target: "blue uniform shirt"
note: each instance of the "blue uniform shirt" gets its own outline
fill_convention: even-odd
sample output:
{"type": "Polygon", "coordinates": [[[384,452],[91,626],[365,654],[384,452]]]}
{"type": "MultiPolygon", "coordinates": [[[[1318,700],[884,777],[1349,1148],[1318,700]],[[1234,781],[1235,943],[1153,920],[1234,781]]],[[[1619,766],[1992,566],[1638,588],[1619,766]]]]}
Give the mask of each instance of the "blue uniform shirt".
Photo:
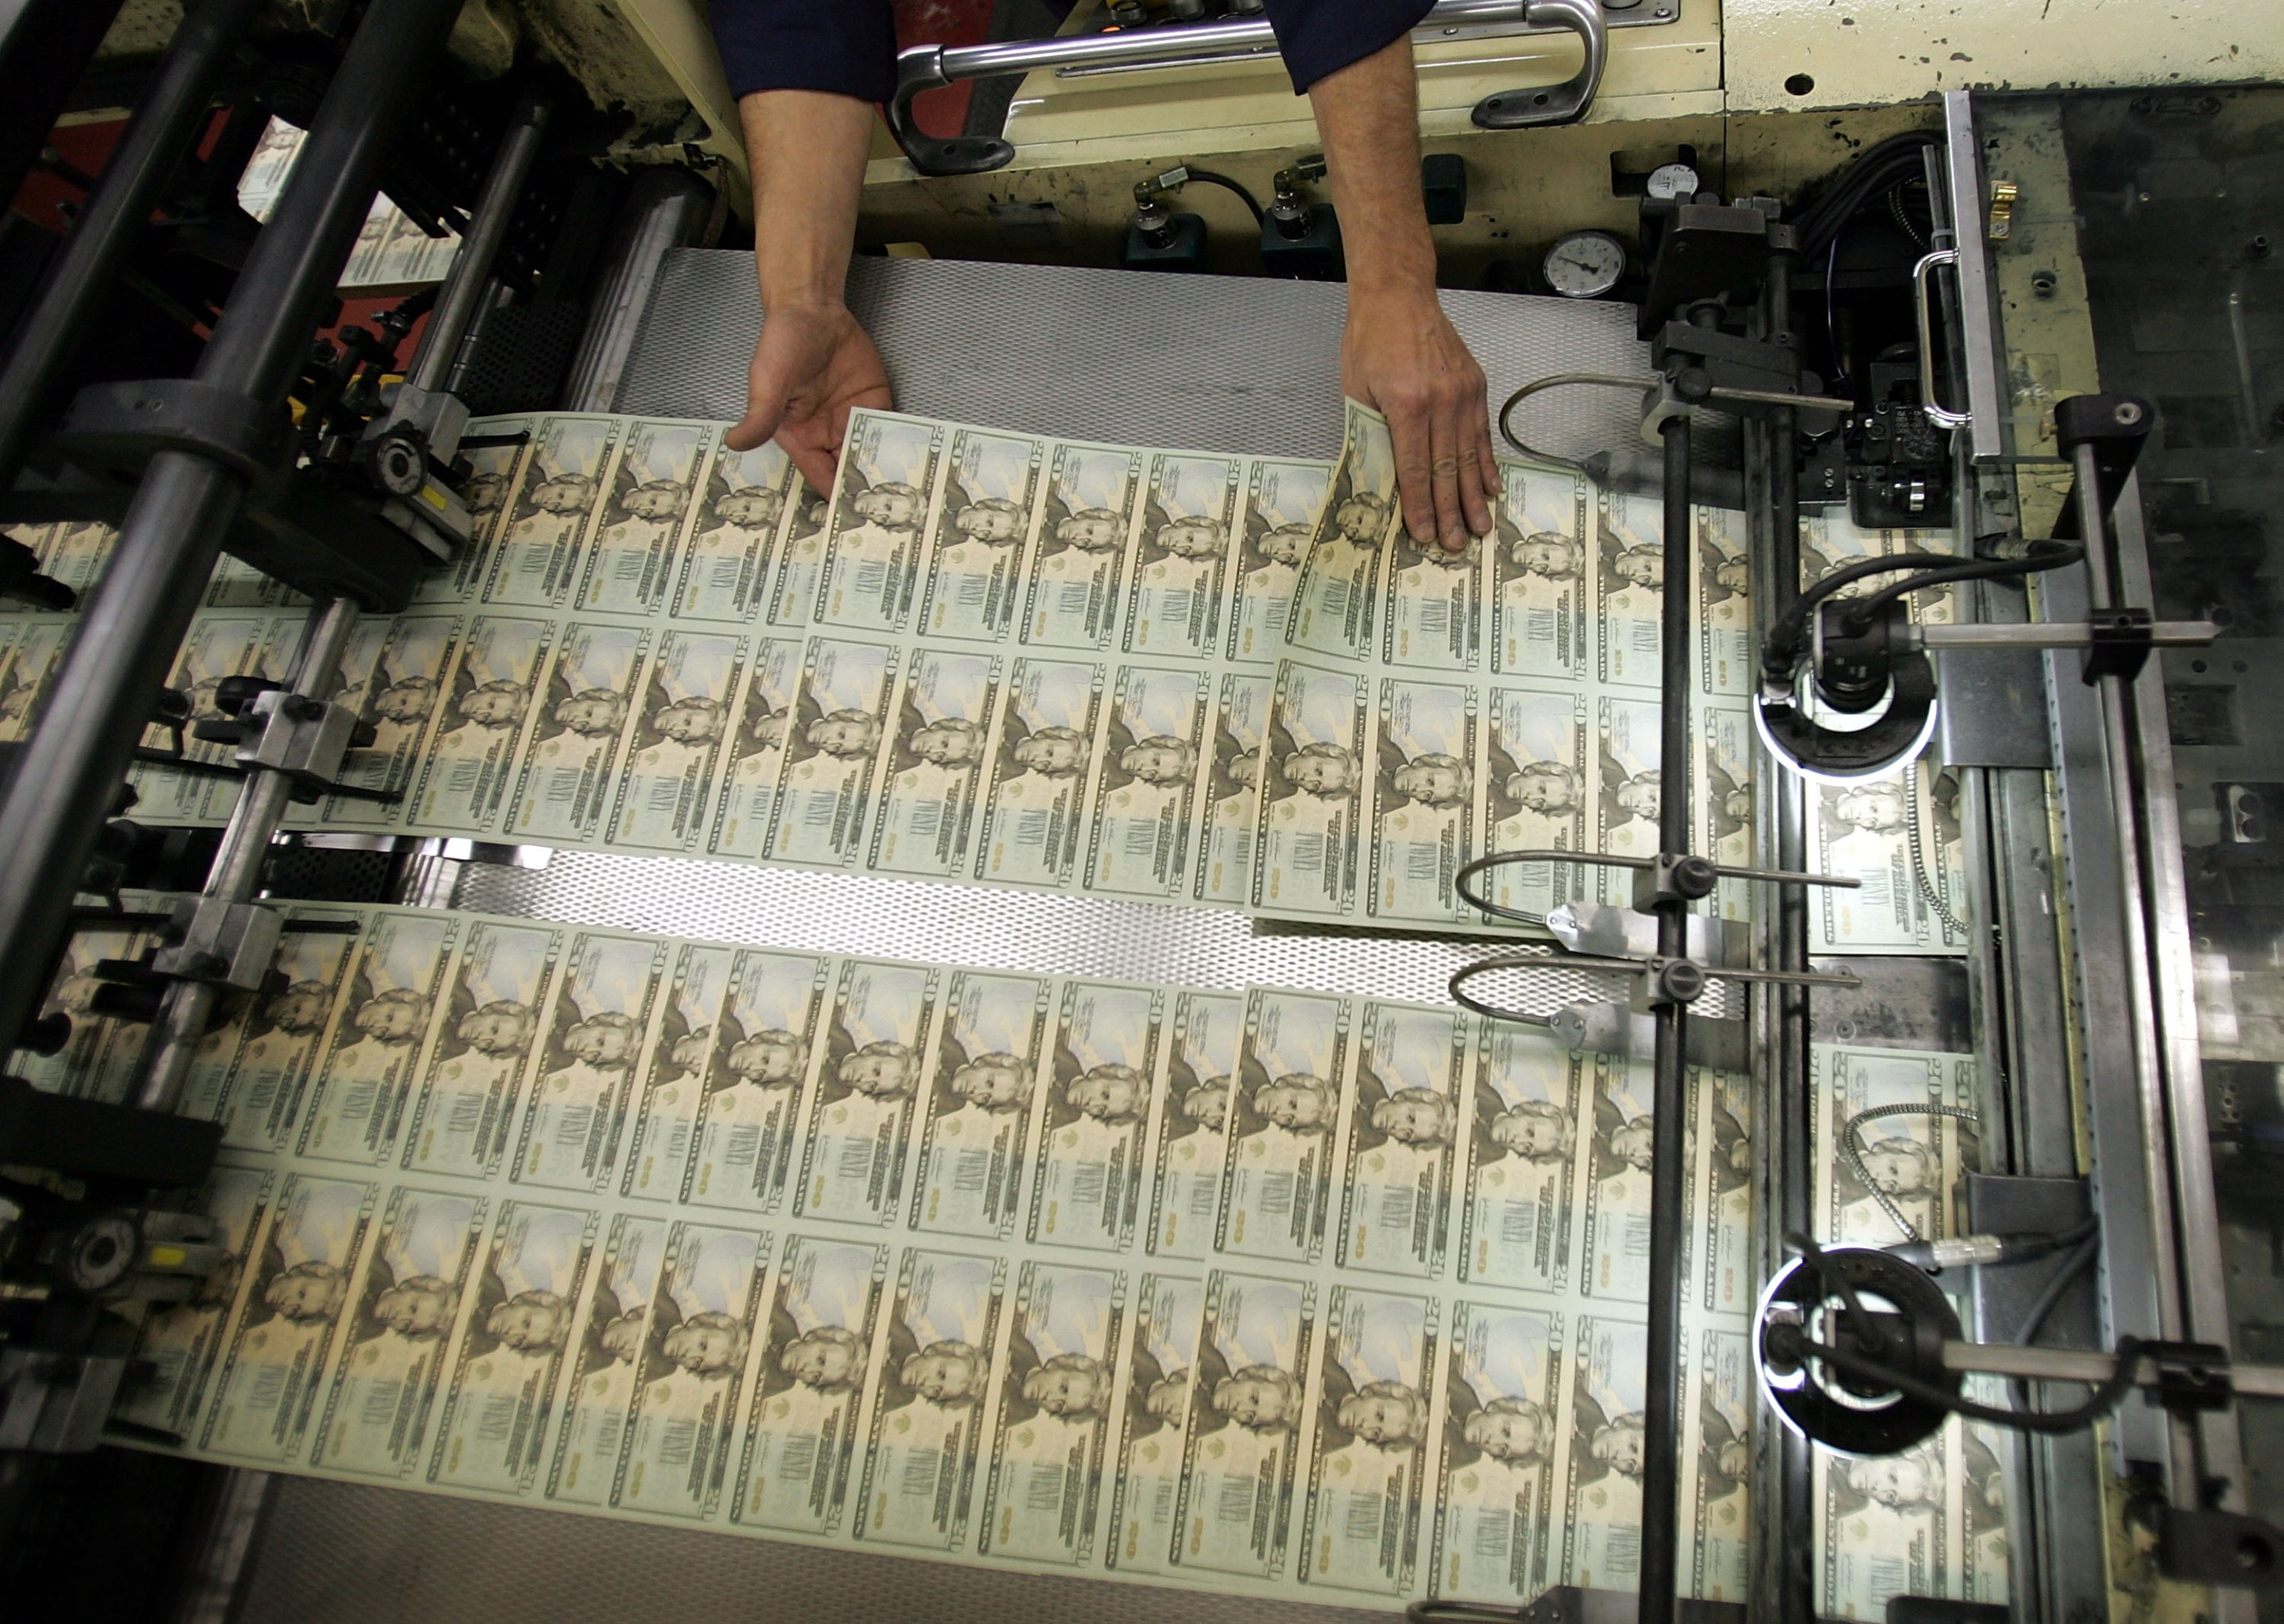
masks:
{"type": "MultiPolygon", "coordinates": [[[[834,92],[885,103],[894,96],[896,38],[890,0],[711,0],[711,24],[734,96],[786,88],[834,92]]],[[[1267,0],[1266,9],[1297,95],[1324,77],[1385,47],[1414,27],[1430,8],[1434,0],[1267,0]]]]}

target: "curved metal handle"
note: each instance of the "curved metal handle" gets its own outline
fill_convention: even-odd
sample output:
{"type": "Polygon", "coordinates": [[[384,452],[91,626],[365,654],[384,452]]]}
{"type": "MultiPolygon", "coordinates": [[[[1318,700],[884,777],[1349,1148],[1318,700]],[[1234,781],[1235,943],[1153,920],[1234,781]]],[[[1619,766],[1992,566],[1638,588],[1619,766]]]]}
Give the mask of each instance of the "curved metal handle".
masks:
{"type": "MultiPolygon", "coordinates": [[[[1169,29],[1140,29],[956,47],[920,44],[898,55],[896,88],[885,113],[892,133],[915,168],[925,176],[984,173],[1007,165],[1014,156],[1013,144],[1000,137],[933,137],[918,129],[912,116],[912,101],[919,93],[964,80],[1038,70],[1173,69],[1275,49],[1275,35],[1266,19],[1232,19],[1169,29]]],[[[1477,126],[1498,129],[1566,123],[1584,115],[1599,87],[1607,56],[1607,31],[1597,0],[1437,0],[1413,37],[1433,43],[1432,29],[1459,25],[1513,22],[1519,15],[1526,26],[1575,31],[1585,43],[1585,61],[1579,74],[1563,85],[1505,93],[1488,98],[1473,111],[1477,126]]]]}
{"type": "Polygon", "coordinates": [[[944,47],[923,44],[898,53],[896,90],[884,112],[892,134],[915,168],[924,176],[948,176],[984,173],[1005,166],[1013,158],[1014,147],[1003,139],[993,137],[935,137],[919,129],[912,117],[912,103],[918,93],[947,87],[954,81],[946,69],[944,47]]]}
{"type": "Polygon", "coordinates": [[[1955,412],[1942,406],[1936,396],[1936,355],[1932,330],[1932,305],[1929,279],[1932,270],[1941,264],[1959,265],[1959,253],[1954,248],[1931,250],[1918,261],[1913,269],[1918,340],[1921,373],[1921,409],[1928,422],[1944,428],[1954,428],[1972,422],[1972,412],[1955,412]]]}
{"type": "Polygon", "coordinates": [[[1473,123],[1481,128],[1500,129],[1568,124],[1583,119],[1593,103],[1607,61],[1608,30],[1597,0],[1529,0],[1525,12],[1526,21],[1533,25],[1564,27],[1580,35],[1585,59],[1578,74],[1561,85],[1497,93],[1478,103],[1472,113],[1473,123]]]}

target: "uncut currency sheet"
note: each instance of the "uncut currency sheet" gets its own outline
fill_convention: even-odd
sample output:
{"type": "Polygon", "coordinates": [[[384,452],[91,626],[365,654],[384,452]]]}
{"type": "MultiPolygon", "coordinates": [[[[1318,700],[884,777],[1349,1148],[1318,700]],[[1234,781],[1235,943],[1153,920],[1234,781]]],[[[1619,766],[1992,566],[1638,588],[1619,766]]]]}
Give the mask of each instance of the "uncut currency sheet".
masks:
{"type": "MultiPolygon", "coordinates": [[[[1493,533],[1454,551],[1412,542],[1396,507],[1390,441],[1383,419],[1349,402],[1344,447],[1298,575],[1271,699],[1255,833],[1253,905],[1261,912],[1343,923],[1466,929],[1480,925],[1452,892],[1453,872],[1475,856],[1527,849],[1590,852],[1639,860],[1655,854],[1663,795],[1688,796],[1697,849],[1732,863],[1748,863],[1756,758],[1749,711],[1756,671],[1743,517],[1720,509],[1693,511],[1690,782],[1662,785],[1659,755],[1664,567],[1662,499],[1593,488],[1581,474],[1525,463],[1503,462],[1493,533]]],[[[1955,785],[1932,770],[1812,796],[1811,866],[1863,880],[1863,889],[1820,891],[1813,949],[1845,953],[1957,953],[1967,945],[1955,785]]],[[[1502,905],[1540,915],[1563,902],[1628,902],[1632,881],[1625,870],[1547,863],[1503,867],[1486,878],[1502,905]]],[[[1860,533],[1838,511],[1811,519],[1803,548],[1811,576],[1854,559],[1934,544],[1921,533],[1860,533]]],[[[1742,885],[1725,885],[1717,905],[1733,917],[1748,917],[1753,898],[1742,885]]],[[[1947,601],[1913,605],[1921,617],[1951,615],[1947,601]]]]}
{"type": "MultiPolygon", "coordinates": [[[[2013,1438],[2004,1430],[1953,1417],[1933,1437],[1898,1456],[1850,1460],[1818,1450],[1813,1458],[1819,1612],[1832,1618],[1881,1619],[1889,1597],[1900,1593],[2002,1603],[2007,1595],[2007,1485],[2013,1438]]],[[[1905,1238],[1898,1215],[1923,1238],[1965,1233],[1963,1175],[1980,1162],[1975,1125],[1958,1117],[1914,1113],[1913,1107],[1973,1108],[1976,1082],[1975,1061],[1958,1054],[1818,1044],[1811,1052],[1812,1136],[1819,1152],[1814,1230],[1821,1243],[1889,1245],[1905,1238]],[[1858,1113],[1884,1109],[1891,1113],[1860,1125],[1854,1165],[1841,1151],[1841,1136],[1858,1113]]],[[[1748,1374],[1724,1374],[1725,1366],[1742,1352],[1714,1351],[1699,1395],[1701,1448],[1729,1448],[1748,1374]]],[[[2004,1409],[2013,1403],[1994,1378],[1972,1378],[1967,1395],[2004,1409]]],[[[1954,1294],[1953,1306],[1970,1324],[1968,1305],[1954,1294]]]]}
{"type": "MultiPolygon", "coordinates": [[[[232,1258],[192,1301],[153,1311],[141,1329],[153,1374],[119,1413],[199,1457],[658,1523],[1004,1566],[1391,1608],[1429,1596],[1520,1603],[1557,1581],[1628,1587],[1638,1567],[1642,1388],[1642,1080],[1455,1010],[1271,988],[1224,991],[837,956],[458,913],[308,906],[288,919],[289,983],[234,1015],[207,1045],[208,1097],[235,1125],[205,1199],[232,1258]]],[[[1742,1206],[1722,1199],[1748,1130],[1737,1081],[1705,1074],[1691,1081],[1686,1584],[1704,1596],[1742,1596],[1743,1304],[1708,1261],[1740,1255],[1742,1206]]],[[[41,1086],[115,1097],[136,1052],[90,1020],[41,1086]]],[[[87,972],[66,965],[53,1002],[76,1002],[87,972]]]]}
{"type": "MultiPolygon", "coordinates": [[[[1399,519],[1385,423],[1352,402],[1336,464],[1091,444],[871,411],[854,414],[834,490],[810,492],[776,448],[731,452],[714,424],[562,413],[485,421],[468,493],[477,536],[450,569],[424,580],[404,614],[360,625],[332,683],[377,735],[343,769],[346,783],[398,800],[334,795],[293,813],[296,825],[705,857],[1253,911],[1297,921],[1483,930],[1451,893],[1452,874],[1474,855],[1529,847],[1647,856],[1657,843],[1662,506],[1549,466],[1503,462],[1495,532],[1456,553],[1412,544],[1399,519]]],[[[1812,860],[1865,886],[1819,894],[1817,951],[1960,952],[1965,932],[1956,785],[1935,770],[1811,795],[1812,860]]],[[[1694,514],[1692,800],[1701,850],[1748,857],[1756,752],[1748,711],[1753,666],[1741,517],[1703,508],[1694,514]]],[[[249,569],[225,559],[170,675],[205,720],[222,676],[288,674],[303,629],[304,605],[249,569]]],[[[0,621],[0,736],[19,737],[69,636],[70,617],[28,613],[0,621]]],[[[1527,912],[1631,894],[1624,871],[1543,863],[1496,873],[1498,900],[1527,912]]],[[[137,765],[138,817],[155,823],[221,823],[236,798],[229,777],[137,765]]],[[[1805,521],[1808,573],[1949,538],[1855,530],[1837,511],[1805,521]]],[[[20,530],[51,575],[84,586],[98,576],[111,538],[103,526],[59,524],[20,530]]],[[[1717,905],[1743,917],[1754,899],[1731,885],[1717,905]]],[[[228,748],[189,740],[185,753],[212,766],[228,748]]],[[[1954,606],[1932,593],[1913,613],[1944,619],[1954,606]]]]}

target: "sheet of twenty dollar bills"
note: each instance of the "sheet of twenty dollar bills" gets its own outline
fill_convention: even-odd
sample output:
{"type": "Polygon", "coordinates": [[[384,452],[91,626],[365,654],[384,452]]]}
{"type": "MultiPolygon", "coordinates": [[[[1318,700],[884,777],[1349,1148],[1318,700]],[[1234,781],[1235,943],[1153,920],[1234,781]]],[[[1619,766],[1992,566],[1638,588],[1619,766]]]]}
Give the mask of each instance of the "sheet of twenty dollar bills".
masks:
{"type": "MultiPolygon", "coordinates": [[[[481,421],[469,495],[478,534],[450,572],[423,580],[407,613],[360,624],[333,683],[377,733],[345,777],[400,801],[333,797],[294,815],[301,826],[692,856],[1216,908],[1329,924],[1478,929],[1450,884],[1459,865],[1482,853],[1541,847],[1646,856],[1656,847],[1662,550],[1660,500],[1596,489],[1573,472],[1506,462],[1495,533],[1458,553],[1413,545],[1400,521],[1386,424],[1353,402],[1336,464],[1095,445],[864,410],[853,415],[831,497],[807,490],[777,448],[731,452],[717,424],[573,414],[481,421]]],[[[1811,863],[1864,884],[1816,897],[1818,951],[1960,952],[1959,824],[1950,776],[1933,772],[1814,794],[1811,863]]],[[[1735,863],[1751,858],[1751,647],[1741,516],[1696,511],[1691,800],[1697,849],[1735,863]]],[[[223,561],[171,675],[205,716],[224,675],[287,675],[304,626],[301,603],[242,565],[223,561]]],[[[21,735],[71,631],[71,615],[0,617],[0,738],[21,735]]],[[[235,798],[231,779],[146,764],[135,773],[143,822],[220,823],[235,798]]],[[[1528,911],[1630,894],[1624,871],[1549,864],[1501,872],[1499,900],[1528,911]]],[[[1883,552],[1952,545],[1946,534],[1858,532],[1837,510],[1810,519],[1803,546],[1811,574],[1883,552]]],[[[113,536],[100,525],[20,528],[49,574],[83,589],[98,576],[113,536]]],[[[1753,905],[1741,886],[1718,899],[1733,917],[1753,905]]]]}
{"type": "MultiPolygon", "coordinates": [[[[185,1108],[225,1123],[223,1161],[203,1197],[231,1258],[192,1300],[145,1316],[137,1353],[154,1374],[119,1406],[119,1441],[252,1467],[907,1556],[1366,1605],[1435,1596],[1515,1603],[1557,1581],[1628,1589],[1639,1567],[1651,1089],[1647,1066],[1565,1053],[1540,1032],[1444,1009],[1291,990],[1148,986],[695,941],[466,913],[301,905],[288,922],[282,990],[236,1011],[199,1050],[185,1108]]],[[[1747,1595],[1751,1097],[1740,1078],[1698,1074],[1688,1090],[1681,1575],[1692,1594],[1747,1595]]],[[[2005,1599],[2004,1442],[1958,1426],[1896,1461],[1819,1464],[1823,1612],[1871,1619],[1896,1592],[2005,1599]]],[[[48,1005],[78,1018],[62,1054],[19,1058],[39,1086],[110,1099],[128,1094],[145,1029],[88,1012],[98,959],[136,956],[149,939],[121,928],[77,936],[48,1005]]],[[[1970,1098],[1971,1063],[1957,1056],[1826,1049],[1816,1057],[1819,1136],[1868,1105],[1970,1098]]],[[[1882,1190],[1927,1233],[1950,1231],[1950,1193],[1975,1150],[1952,1120],[1889,1118],[1864,1159],[1882,1190]]],[[[1892,1240],[1891,1219],[1830,1154],[1818,1196],[1826,1239],[1892,1240]]]]}

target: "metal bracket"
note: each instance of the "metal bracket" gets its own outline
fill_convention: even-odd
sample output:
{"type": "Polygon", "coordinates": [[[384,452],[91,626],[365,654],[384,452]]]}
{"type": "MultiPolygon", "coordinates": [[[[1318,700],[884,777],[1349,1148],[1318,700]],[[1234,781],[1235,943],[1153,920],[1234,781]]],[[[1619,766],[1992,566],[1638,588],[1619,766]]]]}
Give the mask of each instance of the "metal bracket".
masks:
{"type": "Polygon", "coordinates": [[[1670,902],[1693,902],[1710,895],[1717,884],[1720,871],[1710,860],[1699,856],[1660,852],[1635,872],[1631,901],[1635,912],[1652,915],[1659,904],[1670,902]]]}
{"type": "Polygon", "coordinates": [[[236,761],[247,770],[267,769],[283,772],[294,778],[293,800],[307,803],[334,789],[348,751],[372,739],[374,730],[347,707],[274,690],[257,696],[241,714],[260,727],[257,735],[237,749],[236,761]]]}
{"type": "Polygon", "coordinates": [[[92,385],[78,392],[53,444],[57,453],[103,477],[125,480],[138,478],[153,456],[165,450],[190,452],[225,465],[254,483],[264,484],[279,477],[287,465],[293,424],[283,412],[266,412],[243,394],[184,379],[92,385]]]}
{"type": "Polygon", "coordinates": [[[179,900],[165,933],[167,943],[155,952],[150,964],[156,974],[176,980],[207,983],[251,992],[262,990],[269,982],[281,935],[282,916],[276,909],[256,902],[232,902],[211,896],[179,900]]]}
{"type": "MultiPolygon", "coordinates": [[[[1622,1003],[1583,1001],[1566,1005],[1545,1022],[1551,1035],[1568,1050],[1648,1061],[1654,1059],[1654,1026],[1649,1016],[1622,1003]]],[[[1745,1022],[1734,1019],[1693,1016],[1686,1027],[1686,1064],[1733,1073],[1748,1072],[1750,1062],[1745,1022]]]]}
{"type": "Polygon", "coordinates": [[[2158,1565],[2161,1573],[2175,1580],[2224,1587],[2272,1589],[2284,1584],[2284,1532],[2260,1519],[2215,1510],[2190,1510],[2167,1505],[2155,1510],[2158,1565]]]}
{"type": "MultiPolygon", "coordinates": [[[[1574,953],[1608,957],[1646,958],[1656,951],[1656,922],[1630,908],[1568,902],[1550,910],[1542,922],[1563,947],[1574,953]]],[[[1687,920],[1686,949],[1691,956],[1716,965],[1741,965],[1750,956],[1747,929],[1723,919],[1695,914],[1687,920]]]]}
{"type": "Polygon", "coordinates": [[[2145,1341],[2139,1344],[2139,1355],[2155,1367],[2155,1379],[2147,1384],[2155,1401],[2169,1410],[2182,1414],[2225,1409],[2234,1394],[2228,1350],[2218,1345],[2179,1341],[2145,1341]]]}
{"type": "MultiPolygon", "coordinates": [[[[2058,401],[2053,410],[2058,449],[2069,458],[2083,445],[2093,449],[2099,505],[2105,514],[2113,510],[2157,418],[2148,401],[2129,394],[2085,394],[2058,401]]],[[[2081,541],[2076,481],[2057,516],[2053,532],[2055,540],[2081,541]]]]}
{"type": "MultiPolygon", "coordinates": [[[[192,730],[202,741],[235,746],[235,770],[246,773],[265,770],[281,772],[292,778],[291,800],[308,805],[329,794],[392,804],[400,800],[402,792],[339,782],[347,753],[372,744],[376,730],[347,707],[292,693],[274,680],[245,676],[223,678],[215,699],[224,715],[199,722],[192,730]]],[[[177,761],[178,768],[194,764],[177,761]]]]}
{"type": "Polygon", "coordinates": [[[2155,621],[2147,609],[2128,607],[2089,611],[2088,621],[2092,641],[2083,663],[2082,680],[2088,685],[2095,685],[2105,676],[2114,675],[2131,682],[2138,676],[2155,644],[2155,621]]]}

